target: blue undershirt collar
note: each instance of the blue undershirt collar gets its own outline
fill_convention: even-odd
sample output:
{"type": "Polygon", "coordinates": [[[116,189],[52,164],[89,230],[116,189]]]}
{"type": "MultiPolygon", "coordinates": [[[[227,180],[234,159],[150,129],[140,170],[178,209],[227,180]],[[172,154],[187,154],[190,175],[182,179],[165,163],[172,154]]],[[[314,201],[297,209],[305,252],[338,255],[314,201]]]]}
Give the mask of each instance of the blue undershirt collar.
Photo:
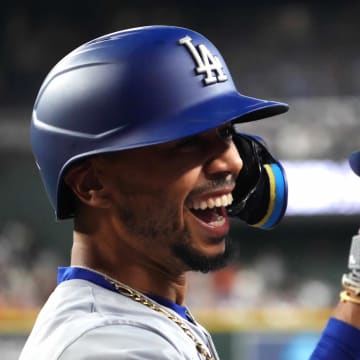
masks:
{"type": "MultiPolygon", "coordinates": [[[[88,281],[97,284],[97,285],[112,291],[118,293],[115,287],[110,283],[101,275],[95,272],[88,269],[77,267],[59,267],[58,270],[57,283],[58,285],[63,282],[69,280],[76,279],[80,279],[88,281]]],[[[150,294],[144,294],[148,297],[160,304],[164,306],[169,308],[174,311],[183,318],[190,321],[194,321],[189,315],[186,307],[180,305],[168,300],[158,296],[150,294]]]]}

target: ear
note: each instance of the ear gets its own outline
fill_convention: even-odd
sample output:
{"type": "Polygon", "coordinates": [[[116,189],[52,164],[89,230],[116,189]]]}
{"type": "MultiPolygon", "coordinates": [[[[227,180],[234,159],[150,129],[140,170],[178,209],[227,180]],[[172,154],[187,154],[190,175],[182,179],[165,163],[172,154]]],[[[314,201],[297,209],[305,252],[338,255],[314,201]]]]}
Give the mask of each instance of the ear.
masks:
{"type": "Polygon", "coordinates": [[[66,173],[64,177],[64,180],[67,185],[73,192],[81,202],[91,207],[102,208],[106,208],[110,205],[103,185],[97,173],[94,159],[89,158],[71,166],[66,173]]]}

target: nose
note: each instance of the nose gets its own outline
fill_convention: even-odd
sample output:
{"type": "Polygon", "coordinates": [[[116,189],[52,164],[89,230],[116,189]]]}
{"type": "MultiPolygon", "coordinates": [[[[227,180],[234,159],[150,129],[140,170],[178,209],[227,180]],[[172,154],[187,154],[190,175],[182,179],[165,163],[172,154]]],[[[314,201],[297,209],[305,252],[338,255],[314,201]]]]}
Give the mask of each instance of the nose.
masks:
{"type": "Polygon", "coordinates": [[[211,154],[205,166],[205,172],[206,176],[210,178],[221,177],[225,178],[229,175],[232,175],[235,180],[240,172],[243,166],[243,162],[241,157],[235,145],[232,140],[223,141],[225,140],[223,139],[218,140],[217,144],[213,144],[211,154]]]}

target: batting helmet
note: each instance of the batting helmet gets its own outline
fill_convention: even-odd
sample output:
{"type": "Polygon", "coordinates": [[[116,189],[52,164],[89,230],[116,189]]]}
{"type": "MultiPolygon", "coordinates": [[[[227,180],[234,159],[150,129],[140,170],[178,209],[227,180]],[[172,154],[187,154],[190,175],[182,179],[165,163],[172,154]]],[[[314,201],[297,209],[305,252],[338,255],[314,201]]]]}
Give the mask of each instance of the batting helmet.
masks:
{"type": "Polygon", "coordinates": [[[170,26],[149,26],[120,31],[100,37],[77,48],[60,61],[50,72],[42,84],[35,103],[32,116],[31,137],[33,151],[47,192],[58,219],[71,217],[73,212],[68,190],[63,181],[64,171],[74,162],[90,155],[146,146],[170,141],[205,131],[219,126],[229,121],[238,122],[251,121],[286,112],[289,107],[283,103],[258,99],[242,95],[236,89],[228,69],[220,53],[210,41],[200,34],[189,29],[170,26]]]}
{"type": "Polygon", "coordinates": [[[350,164],[351,167],[354,172],[359,176],[360,176],[360,151],[357,151],[352,153],[349,160],[350,164]]]}

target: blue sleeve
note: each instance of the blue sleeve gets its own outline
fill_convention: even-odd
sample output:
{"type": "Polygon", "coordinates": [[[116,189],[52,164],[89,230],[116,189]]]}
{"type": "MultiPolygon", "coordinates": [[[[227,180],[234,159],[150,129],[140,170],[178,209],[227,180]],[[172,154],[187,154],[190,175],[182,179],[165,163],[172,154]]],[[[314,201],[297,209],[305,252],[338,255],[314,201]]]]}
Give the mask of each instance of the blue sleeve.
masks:
{"type": "Polygon", "coordinates": [[[342,321],[332,318],[331,318],[323,332],[321,337],[314,351],[309,360],[353,360],[360,359],[360,330],[342,321]]]}

